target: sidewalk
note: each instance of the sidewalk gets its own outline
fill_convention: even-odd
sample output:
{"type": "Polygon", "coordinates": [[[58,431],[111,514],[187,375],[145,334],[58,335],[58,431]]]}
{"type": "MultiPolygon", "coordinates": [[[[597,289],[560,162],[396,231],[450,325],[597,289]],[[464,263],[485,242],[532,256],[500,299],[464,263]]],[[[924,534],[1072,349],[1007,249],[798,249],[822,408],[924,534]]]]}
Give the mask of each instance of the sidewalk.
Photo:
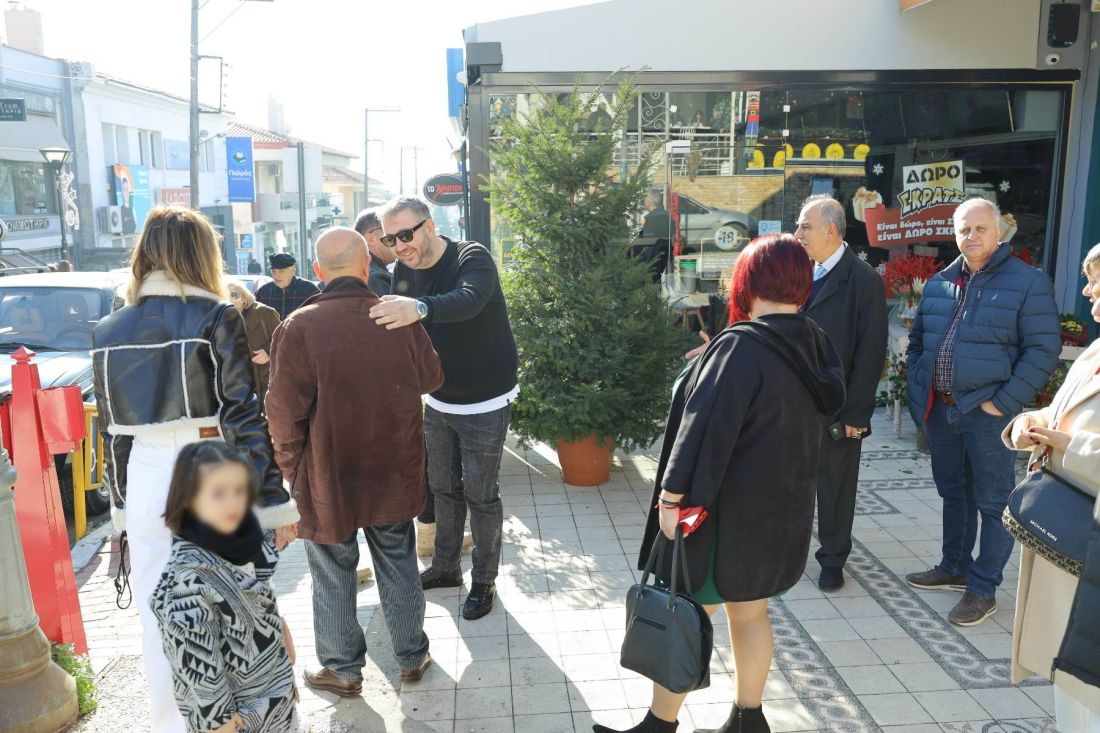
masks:
{"type": "MultiPolygon", "coordinates": [[[[610,483],[596,489],[565,486],[549,452],[522,451],[513,444],[506,452],[501,478],[506,520],[498,605],[490,616],[471,623],[459,618],[460,589],[429,591],[426,626],[435,663],[420,684],[401,686],[372,582],[360,591],[359,617],[369,637],[363,697],[348,701],[302,687],[301,713],[314,731],[425,731],[542,733],[591,730],[592,722],[627,728],[643,716],[650,699],[650,682],[619,668],[617,652],[623,635],[625,592],[639,574],[634,569],[656,462],[654,452],[619,457],[610,483]]],[[[958,594],[915,591],[904,583],[904,573],[925,568],[939,559],[940,509],[927,458],[915,451],[911,427],[898,441],[880,412],[864,451],[853,551],[844,588],[826,597],[815,586],[817,566],[811,555],[805,578],[771,608],[775,637],[775,659],[765,695],[765,709],[774,731],[932,731],[982,732],[1053,731],[1053,695],[1044,680],[1015,687],[1007,681],[1018,552],[1008,567],[995,618],[974,629],[955,629],[945,619],[958,594]]],[[[134,607],[122,612],[115,607],[109,544],[77,577],[93,664],[100,677],[101,710],[77,726],[79,731],[148,730],[133,721],[143,708],[139,628],[134,607]]],[[[311,585],[301,542],[285,553],[275,578],[280,607],[295,634],[299,671],[315,665],[312,631],[311,585]]],[[[681,718],[681,732],[722,723],[733,701],[732,660],[724,619],[716,618],[711,688],[691,694],[681,718]]]]}

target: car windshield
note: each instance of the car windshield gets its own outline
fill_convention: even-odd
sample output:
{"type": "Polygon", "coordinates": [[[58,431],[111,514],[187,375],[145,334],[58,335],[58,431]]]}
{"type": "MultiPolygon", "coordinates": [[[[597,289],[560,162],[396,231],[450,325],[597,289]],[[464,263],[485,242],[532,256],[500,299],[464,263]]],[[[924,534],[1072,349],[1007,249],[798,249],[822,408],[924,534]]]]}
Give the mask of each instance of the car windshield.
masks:
{"type": "Polygon", "coordinates": [[[93,289],[42,287],[0,288],[0,352],[10,352],[22,345],[37,351],[73,351],[90,350],[92,346],[92,330],[101,318],[106,315],[100,291],[93,289]]]}

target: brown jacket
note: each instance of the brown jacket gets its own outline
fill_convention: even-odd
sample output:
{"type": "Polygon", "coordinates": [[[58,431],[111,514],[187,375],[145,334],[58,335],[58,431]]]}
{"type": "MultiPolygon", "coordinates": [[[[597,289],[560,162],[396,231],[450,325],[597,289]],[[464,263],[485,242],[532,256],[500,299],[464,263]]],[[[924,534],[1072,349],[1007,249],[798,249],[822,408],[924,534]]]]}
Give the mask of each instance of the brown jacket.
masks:
{"type": "Polygon", "coordinates": [[[301,516],[299,532],[303,539],[332,545],[346,540],[362,527],[402,523],[418,515],[424,508],[424,444],[421,396],[438,388],[443,382],[442,367],[427,335],[419,324],[390,331],[374,323],[367,313],[379,300],[363,280],[345,276],[329,283],[322,294],[312,297],[279,326],[272,341],[272,366],[266,408],[276,459],[286,479],[291,482],[301,516]]]}
{"type": "MultiPolygon", "coordinates": [[[[272,337],[280,322],[278,312],[268,306],[256,302],[241,311],[245,322],[250,351],[254,352],[262,349],[270,355],[272,337]]],[[[258,398],[262,408],[268,386],[270,364],[258,364],[253,361],[252,365],[258,398]]]]}

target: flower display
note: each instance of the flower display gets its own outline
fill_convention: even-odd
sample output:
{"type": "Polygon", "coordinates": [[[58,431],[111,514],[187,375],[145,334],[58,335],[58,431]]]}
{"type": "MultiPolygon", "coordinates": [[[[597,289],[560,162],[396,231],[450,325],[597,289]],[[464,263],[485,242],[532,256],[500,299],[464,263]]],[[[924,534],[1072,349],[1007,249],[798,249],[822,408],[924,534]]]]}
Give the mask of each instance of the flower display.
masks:
{"type": "Polygon", "coordinates": [[[934,258],[918,255],[908,254],[894,259],[886,263],[883,278],[888,297],[896,296],[902,298],[910,308],[914,307],[922,296],[925,283],[940,269],[934,258]]]}
{"type": "Polygon", "coordinates": [[[1081,347],[1087,344],[1087,335],[1084,324],[1075,316],[1067,313],[1059,316],[1061,327],[1061,337],[1063,345],[1081,347]]]}

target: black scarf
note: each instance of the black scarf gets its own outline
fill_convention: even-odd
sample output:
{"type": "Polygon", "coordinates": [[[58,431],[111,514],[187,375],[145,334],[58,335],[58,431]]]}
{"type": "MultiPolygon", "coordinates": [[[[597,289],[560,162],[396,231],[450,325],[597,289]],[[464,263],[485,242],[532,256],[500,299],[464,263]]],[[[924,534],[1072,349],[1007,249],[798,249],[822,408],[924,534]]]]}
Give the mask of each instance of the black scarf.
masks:
{"type": "Polygon", "coordinates": [[[263,532],[253,511],[248,511],[244,519],[233,534],[223,534],[195,517],[188,511],[182,522],[181,537],[235,565],[244,565],[248,563],[260,563],[265,559],[262,550],[263,532]]]}

